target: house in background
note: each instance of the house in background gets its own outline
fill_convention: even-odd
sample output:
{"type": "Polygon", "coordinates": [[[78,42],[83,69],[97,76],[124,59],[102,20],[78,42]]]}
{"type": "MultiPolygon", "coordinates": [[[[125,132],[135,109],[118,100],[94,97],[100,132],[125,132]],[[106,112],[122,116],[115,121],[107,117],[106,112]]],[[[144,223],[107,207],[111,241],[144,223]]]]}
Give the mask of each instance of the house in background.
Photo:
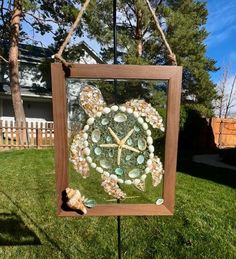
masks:
{"type": "MultiPolygon", "coordinates": [[[[41,72],[44,71],[38,68],[44,63],[46,59],[50,59],[53,54],[50,49],[25,44],[21,44],[19,49],[20,57],[19,55],[20,69],[20,79],[21,93],[27,122],[49,122],[53,121],[52,110],[52,97],[51,90],[50,75],[46,76],[41,72]]],[[[8,68],[6,63],[0,61],[0,120],[7,121],[14,121],[14,114],[12,105],[10,89],[9,85],[8,68]]],[[[86,44],[86,42],[82,41],[76,47],[78,50],[78,57],[75,57],[76,63],[87,64],[91,64],[104,63],[97,53],[86,44]]],[[[0,46],[1,48],[5,46],[0,46]]]]}

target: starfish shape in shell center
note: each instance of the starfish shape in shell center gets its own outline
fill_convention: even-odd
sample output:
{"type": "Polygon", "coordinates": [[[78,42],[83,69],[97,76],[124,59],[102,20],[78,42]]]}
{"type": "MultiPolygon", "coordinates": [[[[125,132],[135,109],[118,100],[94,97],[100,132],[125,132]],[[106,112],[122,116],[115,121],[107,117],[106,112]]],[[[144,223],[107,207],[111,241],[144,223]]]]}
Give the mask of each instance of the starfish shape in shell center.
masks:
{"type": "Polygon", "coordinates": [[[109,131],[116,143],[108,144],[101,144],[100,147],[111,148],[118,148],[117,163],[119,167],[120,164],[122,152],[122,149],[126,149],[137,153],[139,153],[141,152],[137,149],[130,146],[126,145],[126,142],[131,135],[133,134],[134,130],[135,129],[130,130],[126,136],[122,139],[119,139],[119,138],[113,130],[109,127],[108,128],[109,131]]]}

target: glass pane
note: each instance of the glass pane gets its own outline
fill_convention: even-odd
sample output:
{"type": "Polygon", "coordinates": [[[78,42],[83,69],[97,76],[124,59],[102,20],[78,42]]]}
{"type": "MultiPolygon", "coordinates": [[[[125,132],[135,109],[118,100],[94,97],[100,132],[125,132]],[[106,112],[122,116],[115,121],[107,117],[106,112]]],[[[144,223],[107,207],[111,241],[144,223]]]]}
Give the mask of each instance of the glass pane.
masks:
{"type": "Polygon", "coordinates": [[[167,91],[168,82],[159,80],[155,81],[148,80],[142,81],[138,80],[86,80],[70,79],[68,82],[68,109],[69,149],[71,154],[69,171],[70,177],[70,187],[78,190],[87,198],[95,200],[97,204],[116,203],[119,198],[121,203],[133,204],[148,203],[155,204],[157,201],[161,203],[162,195],[162,177],[164,162],[164,146],[165,132],[164,128],[165,122],[167,91]]]}

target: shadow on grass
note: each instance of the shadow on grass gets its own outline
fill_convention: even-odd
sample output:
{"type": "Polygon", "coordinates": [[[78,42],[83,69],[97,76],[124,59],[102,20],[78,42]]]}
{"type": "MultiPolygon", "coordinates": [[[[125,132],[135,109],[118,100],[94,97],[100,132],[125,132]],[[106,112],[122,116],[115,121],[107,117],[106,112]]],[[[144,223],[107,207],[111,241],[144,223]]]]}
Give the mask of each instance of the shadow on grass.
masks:
{"type": "Polygon", "coordinates": [[[187,153],[181,153],[179,156],[177,170],[186,174],[200,178],[212,181],[221,184],[234,188],[236,188],[236,172],[233,170],[222,168],[207,165],[193,162],[191,153],[187,153]]]}
{"type": "Polygon", "coordinates": [[[33,231],[28,228],[20,217],[14,213],[8,212],[10,213],[0,213],[0,246],[17,245],[17,246],[24,245],[41,245],[40,239],[37,236],[33,231]]]}

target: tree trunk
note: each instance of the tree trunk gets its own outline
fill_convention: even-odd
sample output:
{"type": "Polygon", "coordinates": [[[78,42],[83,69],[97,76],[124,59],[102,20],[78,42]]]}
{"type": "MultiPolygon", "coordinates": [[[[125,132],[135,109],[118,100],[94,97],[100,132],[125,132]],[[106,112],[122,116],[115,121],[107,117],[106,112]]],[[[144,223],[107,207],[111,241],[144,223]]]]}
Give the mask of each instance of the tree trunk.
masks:
{"type": "MultiPolygon", "coordinates": [[[[22,6],[20,0],[15,0],[14,3],[14,10],[12,15],[11,24],[11,37],[9,53],[9,70],[10,86],[12,98],[13,107],[15,116],[15,120],[18,125],[19,125],[23,124],[25,127],[26,121],[25,114],[23,106],[23,102],[21,98],[20,86],[19,81],[19,73],[18,54],[20,26],[20,18],[22,14],[22,6]]],[[[26,130],[22,130],[21,134],[20,135],[20,139],[21,143],[27,143],[27,137],[26,130]]]]}

